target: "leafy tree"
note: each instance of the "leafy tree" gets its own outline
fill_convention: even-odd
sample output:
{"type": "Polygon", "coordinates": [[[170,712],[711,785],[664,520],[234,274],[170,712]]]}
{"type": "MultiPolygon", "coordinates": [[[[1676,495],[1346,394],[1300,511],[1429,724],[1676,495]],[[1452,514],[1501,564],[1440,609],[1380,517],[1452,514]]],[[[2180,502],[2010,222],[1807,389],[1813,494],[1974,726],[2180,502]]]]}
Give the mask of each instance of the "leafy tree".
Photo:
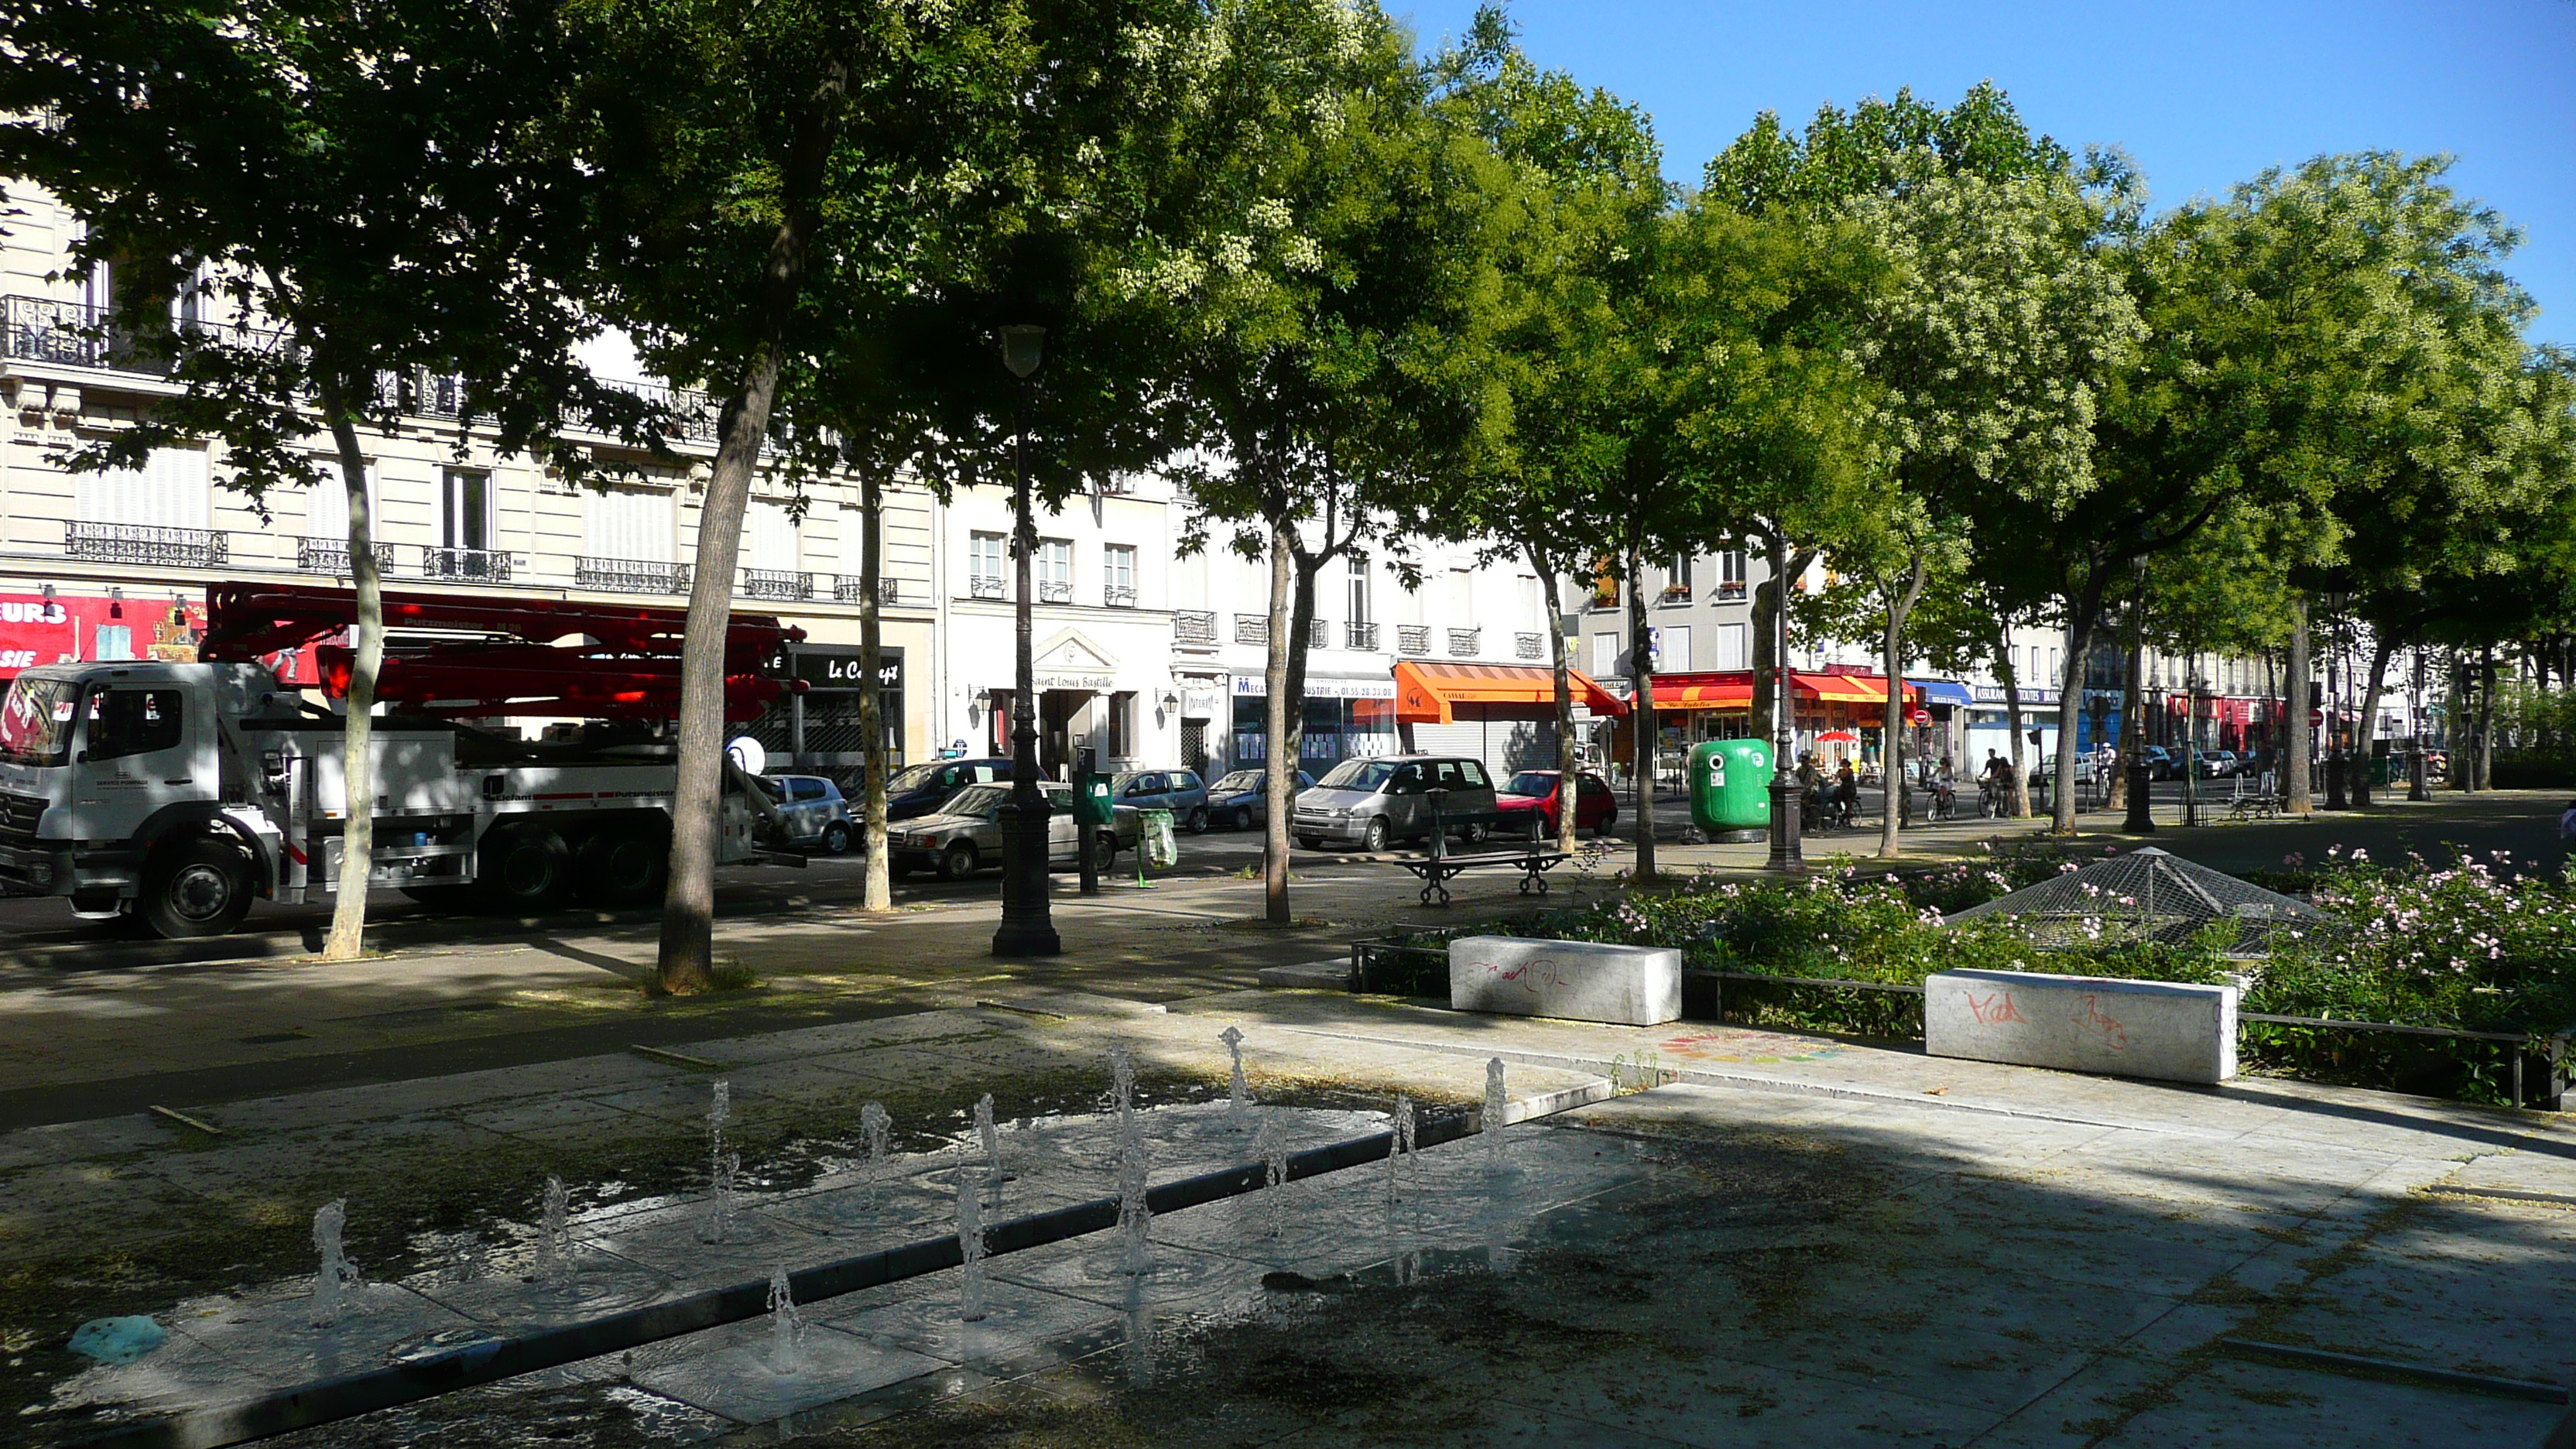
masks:
{"type": "MultiPolygon", "coordinates": [[[[228,481],[263,511],[279,487],[345,490],[358,645],[346,701],[345,758],[351,781],[367,779],[374,689],[383,649],[381,582],[360,430],[394,431],[429,374],[455,375],[461,388],[456,448],[478,433],[503,452],[540,451],[573,477],[587,470],[587,455],[551,444],[575,420],[632,436],[645,407],[593,384],[570,351],[593,327],[564,291],[528,280],[578,274],[584,265],[586,178],[547,142],[565,56],[558,6],[543,0],[461,7],[399,0],[359,8],[294,0],[181,7],[127,0],[68,6],[9,0],[0,9],[11,56],[0,77],[0,171],[42,184],[84,222],[78,262],[112,266],[119,280],[112,326],[170,360],[182,394],[74,457],[75,469],[138,465],[156,448],[215,436],[225,443],[228,481]],[[217,319],[173,326],[172,299],[217,319]]],[[[373,845],[371,813],[351,810],[326,960],[359,954],[373,845]]]]}

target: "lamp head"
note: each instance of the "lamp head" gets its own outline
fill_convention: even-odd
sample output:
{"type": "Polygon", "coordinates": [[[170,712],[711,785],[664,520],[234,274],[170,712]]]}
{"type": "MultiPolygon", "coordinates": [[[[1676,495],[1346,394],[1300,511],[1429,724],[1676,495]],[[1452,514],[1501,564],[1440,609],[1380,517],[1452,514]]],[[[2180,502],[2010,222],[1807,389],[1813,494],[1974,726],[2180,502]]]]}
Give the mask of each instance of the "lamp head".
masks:
{"type": "Polygon", "coordinates": [[[1005,366],[1014,376],[1026,380],[1038,370],[1043,360],[1043,346],[1046,328],[1036,324],[1010,324],[999,328],[1005,366]]]}

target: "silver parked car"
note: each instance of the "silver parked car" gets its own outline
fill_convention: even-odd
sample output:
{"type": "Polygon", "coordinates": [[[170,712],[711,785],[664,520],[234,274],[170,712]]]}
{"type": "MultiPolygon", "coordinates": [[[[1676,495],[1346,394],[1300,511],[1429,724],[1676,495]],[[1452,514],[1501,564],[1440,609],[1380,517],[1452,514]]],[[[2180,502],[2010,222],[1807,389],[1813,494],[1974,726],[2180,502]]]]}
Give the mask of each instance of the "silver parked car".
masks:
{"type": "MultiPolygon", "coordinates": [[[[908,820],[889,832],[891,874],[902,876],[922,869],[935,869],[943,879],[962,879],[986,867],[999,867],[1003,858],[999,809],[1010,800],[1013,786],[1002,783],[971,785],[946,800],[937,813],[908,820]]],[[[1074,797],[1070,785],[1046,781],[1043,786],[1049,802],[1049,863],[1075,864],[1078,832],[1071,813],[1074,797]]],[[[1092,843],[1098,867],[1105,872],[1113,868],[1118,851],[1135,847],[1139,841],[1140,813],[1120,805],[1113,808],[1113,828],[1099,832],[1092,843]]]]}
{"type": "Polygon", "coordinates": [[[1113,800],[1118,804],[1142,810],[1157,809],[1171,812],[1178,828],[1202,834],[1209,825],[1208,790],[1198,775],[1189,769],[1122,771],[1112,777],[1113,800]]]}
{"type": "MultiPolygon", "coordinates": [[[[1266,771],[1259,768],[1233,770],[1208,788],[1208,807],[1215,821],[1246,831],[1267,820],[1266,771]]],[[[1312,787],[1316,782],[1313,776],[1301,769],[1295,772],[1291,795],[1312,787]]]]}
{"type": "Polygon", "coordinates": [[[1432,828],[1432,790],[1446,791],[1441,807],[1448,817],[1479,817],[1449,828],[1469,845],[1484,841],[1497,808],[1492,781],[1481,762],[1467,757],[1418,755],[1347,760],[1297,797],[1293,826],[1299,845],[1318,850],[1329,841],[1358,844],[1370,851],[1384,850],[1391,841],[1428,837],[1432,828]]]}
{"type": "Polygon", "coordinates": [[[838,855],[850,852],[858,836],[847,801],[833,781],[823,777],[807,775],[756,776],[754,780],[786,822],[783,830],[769,831],[780,845],[817,848],[825,854],[838,855]]]}

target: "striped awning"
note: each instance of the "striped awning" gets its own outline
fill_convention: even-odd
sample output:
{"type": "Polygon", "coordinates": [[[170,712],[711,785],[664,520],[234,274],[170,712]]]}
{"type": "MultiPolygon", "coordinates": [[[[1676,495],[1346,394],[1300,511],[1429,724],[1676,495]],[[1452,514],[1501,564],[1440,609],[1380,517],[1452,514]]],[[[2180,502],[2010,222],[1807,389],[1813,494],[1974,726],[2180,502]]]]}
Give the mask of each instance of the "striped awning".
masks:
{"type": "MultiPolygon", "coordinates": [[[[1399,661],[1394,668],[1399,723],[1444,724],[1464,719],[1539,719],[1553,716],[1555,695],[1553,671],[1549,668],[1465,663],[1399,661]]],[[[1567,670],[1574,701],[1596,716],[1625,716],[1628,705],[1579,671],[1567,670]]]]}

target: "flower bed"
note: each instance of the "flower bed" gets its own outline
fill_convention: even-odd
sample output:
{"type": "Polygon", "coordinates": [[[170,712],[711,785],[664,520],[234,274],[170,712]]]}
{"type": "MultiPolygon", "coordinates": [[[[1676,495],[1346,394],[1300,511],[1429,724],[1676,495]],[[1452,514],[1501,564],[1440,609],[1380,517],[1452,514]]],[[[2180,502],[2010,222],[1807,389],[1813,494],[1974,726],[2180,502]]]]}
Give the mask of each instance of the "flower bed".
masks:
{"type": "MultiPolygon", "coordinates": [[[[1479,932],[1684,948],[1686,971],[1723,980],[1726,1016],[1761,1026],[1897,1037],[1920,1036],[1920,997],[1761,981],[1789,977],[1916,985],[1936,971],[1983,968],[2205,983],[2247,978],[2246,1013],[2527,1036],[2524,1044],[2250,1021],[2242,1028],[2248,1066],[2338,1082],[2504,1102],[2517,1050],[2528,1072],[2549,1038],[2576,1023],[2576,891],[2564,877],[2515,876],[2468,855],[2440,870],[2415,859],[2391,868],[2336,851],[2314,869],[2294,856],[2262,885],[2302,893],[2341,924],[2333,931],[2283,940],[2258,961],[2229,958],[2224,930],[2179,945],[2119,942],[2043,951],[2002,921],[1942,927],[1940,917],[2077,866],[2064,854],[2032,849],[1952,866],[1865,875],[1854,869],[1801,881],[1741,883],[1705,877],[1670,890],[1529,915],[1476,928],[1479,932]]],[[[1389,959],[1423,959],[1455,932],[1431,931],[1391,939],[1389,959]]]]}

